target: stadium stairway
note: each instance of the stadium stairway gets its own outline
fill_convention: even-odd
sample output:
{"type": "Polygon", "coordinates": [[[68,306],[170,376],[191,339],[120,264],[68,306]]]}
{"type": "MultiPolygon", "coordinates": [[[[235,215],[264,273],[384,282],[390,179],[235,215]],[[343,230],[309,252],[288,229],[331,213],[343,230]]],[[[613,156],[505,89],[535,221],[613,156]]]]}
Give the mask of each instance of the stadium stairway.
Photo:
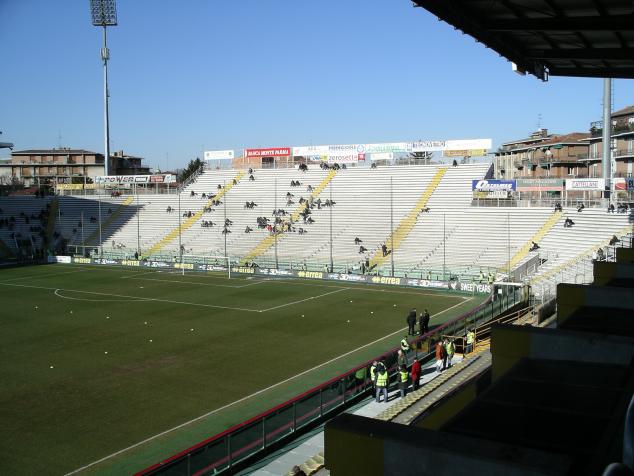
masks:
{"type": "MultiPolygon", "coordinates": [[[[413,229],[421,212],[438,186],[447,171],[447,167],[439,168],[428,185],[419,198],[414,206],[403,220],[399,224],[396,229],[388,238],[385,243],[390,245],[390,253],[399,248],[403,241],[413,229]]],[[[388,258],[389,253],[384,256],[381,249],[378,248],[370,260],[370,268],[378,267],[388,258]]]]}
{"type": "MultiPolygon", "coordinates": [[[[170,232],[163,238],[155,244],[149,249],[148,254],[151,255],[158,253],[163,247],[178,237],[180,231],[181,233],[192,227],[203,215],[205,207],[210,207],[212,203],[212,199],[206,201],[204,206],[196,212],[189,218],[170,232]]],[[[245,171],[239,171],[233,180],[222,187],[215,196],[213,200],[219,200],[232,189],[235,184],[239,183],[241,178],[245,175],[245,171]]]]}
{"type": "Polygon", "coordinates": [[[50,245],[52,243],[53,233],[55,229],[56,224],[56,220],[58,216],[59,204],[59,199],[53,199],[50,203],[49,215],[46,229],[46,233],[47,243],[50,245]]]}
{"type": "Polygon", "coordinates": [[[502,269],[512,269],[522,261],[529,253],[533,242],[539,243],[543,238],[557,223],[563,215],[563,212],[556,211],[550,216],[539,230],[519,249],[511,259],[510,262],[506,262],[502,269]]]}
{"type": "MultiPolygon", "coordinates": [[[[134,199],[134,196],[129,196],[120,204],[114,212],[110,214],[108,218],[101,224],[102,234],[106,233],[108,229],[122,213],[124,209],[132,203],[134,199]]],[[[93,231],[85,241],[86,245],[95,244],[99,243],[92,243],[99,238],[99,230],[98,228],[93,231]]]]}
{"type": "MultiPolygon", "coordinates": [[[[338,170],[330,170],[326,176],[315,189],[314,188],[307,201],[297,207],[291,214],[291,218],[294,224],[299,219],[300,215],[307,207],[311,199],[316,199],[337,174],[338,170]]],[[[261,241],[243,258],[244,262],[252,260],[258,257],[267,251],[274,243],[276,239],[276,235],[270,234],[261,241]]],[[[277,234],[277,241],[284,237],[285,233],[282,232],[277,234]]]]}

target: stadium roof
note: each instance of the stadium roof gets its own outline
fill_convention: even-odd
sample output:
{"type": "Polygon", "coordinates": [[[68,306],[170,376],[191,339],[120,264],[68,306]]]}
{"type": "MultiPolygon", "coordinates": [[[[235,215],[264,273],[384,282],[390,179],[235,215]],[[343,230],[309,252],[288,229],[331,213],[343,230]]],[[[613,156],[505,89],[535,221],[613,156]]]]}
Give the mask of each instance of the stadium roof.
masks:
{"type": "Polygon", "coordinates": [[[517,65],[518,72],[532,74],[544,81],[550,76],[561,76],[634,78],[634,3],[630,0],[441,0],[413,0],[415,5],[423,8],[497,52],[517,65]]]}

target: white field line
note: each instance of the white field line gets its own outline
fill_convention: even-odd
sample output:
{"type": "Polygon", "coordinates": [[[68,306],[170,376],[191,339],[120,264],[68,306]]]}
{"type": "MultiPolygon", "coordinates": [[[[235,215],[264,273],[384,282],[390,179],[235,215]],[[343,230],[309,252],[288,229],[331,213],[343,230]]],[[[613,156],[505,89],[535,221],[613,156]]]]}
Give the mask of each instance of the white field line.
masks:
{"type": "Polygon", "coordinates": [[[137,299],[91,299],[77,298],[65,296],[59,293],[60,289],[56,289],[54,293],[56,296],[65,299],[78,301],[97,302],[142,302],[145,300],[136,298],[137,299]]]}
{"type": "Polygon", "coordinates": [[[13,278],[5,280],[2,282],[7,282],[24,279],[34,279],[45,278],[70,274],[78,273],[87,271],[89,270],[74,270],[76,271],[71,271],[56,273],[50,273],[46,274],[46,273],[38,275],[22,276],[24,277],[13,278]]]}
{"type": "Polygon", "coordinates": [[[315,299],[343,291],[350,289],[348,288],[339,288],[338,290],[332,291],[322,294],[315,296],[309,297],[304,299],[283,304],[269,308],[261,310],[260,312],[265,312],[300,303],[315,299]]]}
{"type": "MultiPolygon", "coordinates": [[[[152,436],[118,451],[86,465],[64,475],[69,476],[80,472],[93,466],[112,458],[167,434],[191,424],[237,404],[252,398],[304,375],[363,349],[404,331],[407,327],[398,330],[364,345],[320,364],[274,384],[221,407],[217,408],[174,427],[152,436]]],[[[465,303],[461,302],[434,314],[437,316],[465,303]]],[[[473,297],[467,299],[472,301],[473,297]]]]}
{"type": "Polygon", "coordinates": [[[212,308],[235,310],[250,312],[261,312],[256,309],[239,308],[235,307],[223,306],[209,304],[195,303],[146,297],[123,295],[97,292],[58,288],[44,287],[39,286],[4,283],[0,282],[0,286],[9,286],[58,291],[56,290],[62,291],[107,296],[124,298],[128,298],[133,300],[146,301],[162,302],[174,304],[178,304],[212,308]]]}

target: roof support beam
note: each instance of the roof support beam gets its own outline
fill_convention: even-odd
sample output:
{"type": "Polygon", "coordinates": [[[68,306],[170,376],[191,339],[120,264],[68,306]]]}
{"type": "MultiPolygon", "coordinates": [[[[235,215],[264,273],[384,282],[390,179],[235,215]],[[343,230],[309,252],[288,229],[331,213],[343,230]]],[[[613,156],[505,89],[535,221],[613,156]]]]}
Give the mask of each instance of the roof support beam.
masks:
{"type": "Polygon", "coordinates": [[[550,67],[549,72],[550,76],[588,77],[603,78],[607,77],[614,78],[624,78],[629,79],[634,78],[634,68],[629,67],[627,68],[562,68],[550,67]]]}
{"type": "Polygon", "coordinates": [[[629,60],[634,58],[634,48],[583,48],[579,49],[532,49],[526,51],[526,57],[534,59],[589,59],[622,60],[629,60]]]}
{"type": "Polygon", "coordinates": [[[491,31],[557,31],[561,32],[578,31],[630,31],[634,22],[634,15],[618,15],[620,16],[590,17],[550,18],[536,19],[531,19],[527,18],[515,20],[486,20],[482,23],[484,28],[491,31]]]}

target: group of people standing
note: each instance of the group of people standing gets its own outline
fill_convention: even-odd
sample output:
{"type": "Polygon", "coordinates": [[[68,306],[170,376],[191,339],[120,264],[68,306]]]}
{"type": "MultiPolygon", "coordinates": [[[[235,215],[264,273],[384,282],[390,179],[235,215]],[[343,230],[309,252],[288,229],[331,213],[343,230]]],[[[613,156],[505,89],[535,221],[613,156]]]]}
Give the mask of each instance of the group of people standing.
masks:
{"type": "Polygon", "coordinates": [[[406,319],[408,326],[408,335],[423,335],[429,331],[429,327],[430,315],[427,308],[421,313],[417,321],[417,310],[414,308],[412,308],[409,313],[406,319]],[[419,332],[417,333],[415,328],[417,323],[419,327],[419,332]]]}

